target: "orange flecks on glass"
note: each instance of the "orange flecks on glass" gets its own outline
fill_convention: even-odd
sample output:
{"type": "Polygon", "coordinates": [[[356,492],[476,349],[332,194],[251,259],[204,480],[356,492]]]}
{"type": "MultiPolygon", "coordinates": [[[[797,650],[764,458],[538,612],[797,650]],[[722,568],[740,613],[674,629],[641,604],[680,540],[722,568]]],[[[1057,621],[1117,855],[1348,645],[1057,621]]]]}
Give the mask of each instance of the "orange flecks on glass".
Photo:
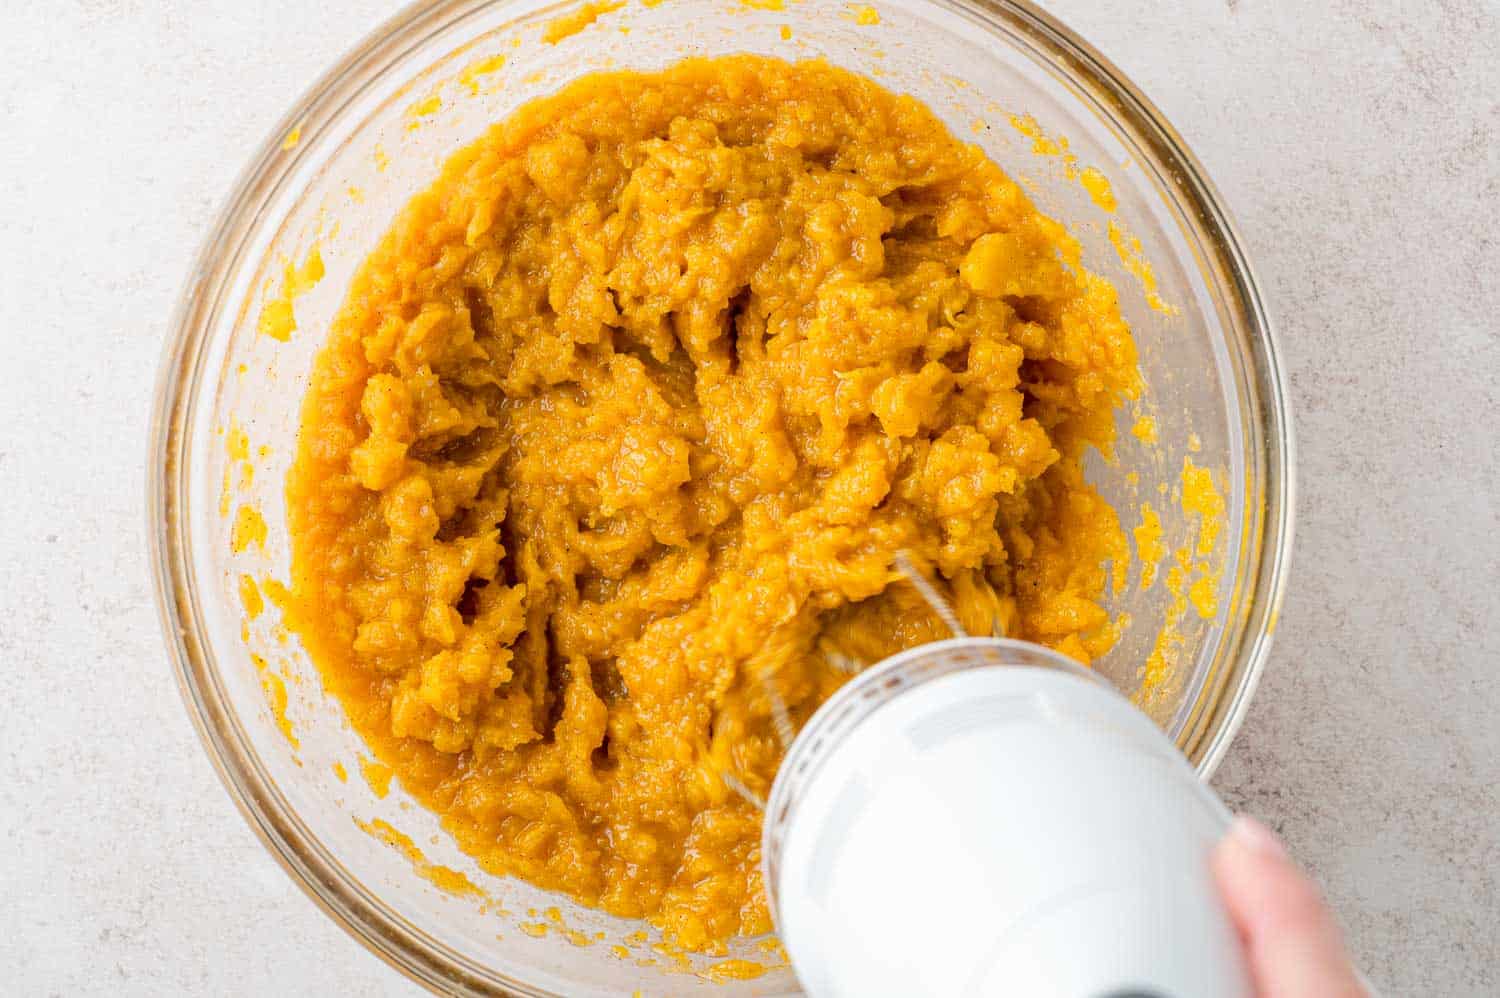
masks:
{"type": "Polygon", "coordinates": [[[239,582],[239,594],[248,619],[253,620],[257,618],[264,609],[264,601],[254,580],[249,574],[241,574],[239,582]]]}
{"type": "Polygon", "coordinates": [[[265,694],[277,728],[294,749],[299,748],[299,741],[294,732],[287,714],[288,696],[285,683],[282,677],[272,670],[266,660],[260,655],[252,654],[251,660],[260,676],[263,690],[265,694]]]}
{"type": "Polygon", "coordinates": [[[1149,590],[1154,584],[1160,562],[1166,557],[1167,551],[1162,539],[1163,530],[1159,515],[1150,504],[1143,504],[1140,509],[1141,524],[1133,531],[1137,549],[1137,557],[1141,567],[1140,589],[1149,590]]]}
{"type": "Polygon", "coordinates": [[[481,88],[481,79],[502,69],[506,62],[506,57],[502,55],[493,55],[472,62],[461,71],[458,78],[459,83],[465,87],[471,95],[478,95],[481,88]]]}
{"type": "Polygon", "coordinates": [[[1080,183],[1089,194],[1094,204],[1105,212],[1112,213],[1117,210],[1118,203],[1108,179],[1101,171],[1094,167],[1087,167],[1080,172],[1079,179],[1080,183]]]}
{"type": "Polygon", "coordinates": [[[623,6],[623,0],[605,0],[583,4],[578,10],[548,22],[542,34],[542,40],[548,44],[555,44],[582,31],[596,21],[602,16],[623,6]]]}
{"type": "Polygon", "coordinates": [[[231,548],[236,553],[242,553],[253,544],[263,550],[267,534],[267,529],[264,519],[256,508],[250,505],[242,505],[238,510],[231,531],[231,548]]]}
{"type": "Polygon", "coordinates": [[[361,773],[374,794],[379,798],[383,799],[388,795],[394,772],[392,768],[372,758],[361,758],[360,763],[361,773]]]}
{"type": "Polygon", "coordinates": [[[713,964],[700,976],[714,983],[726,983],[730,981],[755,979],[765,974],[767,969],[763,964],[740,959],[732,959],[713,964]]]}
{"type": "Polygon", "coordinates": [[[259,331],[273,339],[284,342],[288,340],[296,328],[293,300],[310,290],[324,277],[325,268],[319,247],[314,243],[300,267],[289,262],[285,267],[281,294],[263,304],[258,323],[259,331]]]}
{"type": "Polygon", "coordinates": [[[463,873],[447,867],[430,863],[411,838],[381,819],[376,819],[366,822],[355,819],[355,824],[364,831],[402,854],[409,860],[417,873],[441,889],[452,894],[484,897],[484,893],[463,873]]]}
{"type": "Polygon", "coordinates": [[[1165,314],[1177,314],[1177,309],[1164,301],[1158,292],[1158,284],[1154,269],[1144,256],[1141,240],[1131,235],[1117,222],[1111,221],[1108,228],[1108,238],[1125,268],[1140,283],[1148,305],[1152,310],[1165,314]]]}

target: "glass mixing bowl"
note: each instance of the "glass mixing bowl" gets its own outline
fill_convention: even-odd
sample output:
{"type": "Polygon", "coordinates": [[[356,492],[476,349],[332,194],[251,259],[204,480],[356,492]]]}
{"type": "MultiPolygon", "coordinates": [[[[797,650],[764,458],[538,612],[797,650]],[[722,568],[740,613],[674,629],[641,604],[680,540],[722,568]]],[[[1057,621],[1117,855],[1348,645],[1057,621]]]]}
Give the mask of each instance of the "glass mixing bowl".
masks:
{"type": "Polygon", "coordinates": [[[408,197],[431,180],[441,159],[523,102],[592,69],[660,67],[688,55],[757,52],[791,58],[822,57],[925,101],[961,136],[979,143],[1081,240],[1086,266],[1113,279],[1139,344],[1147,394],[1120,412],[1116,454],[1091,460],[1089,474],[1132,529],[1148,501],[1161,516],[1166,552],[1192,545],[1200,515],[1183,505],[1183,462],[1208,470],[1225,502],[1213,554],[1191,558],[1189,578],[1218,608],[1205,616],[1167,590],[1173,555],[1142,552],[1164,564],[1155,585],[1143,587],[1138,569],[1108,595],[1111,608],[1130,619],[1115,650],[1096,667],[1142,704],[1206,776],[1223,755],[1255,686],[1273,632],[1291,538],[1293,442],[1268,319],[1235,232],[1209,181],[1171,127],[1115,68],[1072,32],[1026,3],[991,0],[880,0],[873,9],[834,2],[687,0],[586,10],[563,27],[556,19],[580,10],[531,0],[452,0],[414,6],[379,29],[313,87],[256,154],[199,254],[179,305],[158,383],[149,468],[150,532],[161,617],[188,707],[227,788],[266,845],[317,903],[380,956],[433,989],[481,994],[786,993],[796,990],[790,970],[757,941],[739,941],[730,954],[770,966],[759,979],[715,984],[703,978],[717,960],[657,954],[630,933],[643,928],[478,870],[398,787],[381,796],[356,775],[362,747],[273,605],[252,610],[289,564],[282,482],[294,451],[300,400],[316,350],[356,267],[408,197]],[[305,264],[316,246],[327,275],[290,301],[298,328],[286,342],[257,330],[268,303],[284,312],[286,290],[316,276],[305,264]],[[485,894],[460,896],[436,885],[435,864],[465,872],[485,894]],[[1159,646],[1166,679],[1143,684],[1143,662],[1159,646]]]}

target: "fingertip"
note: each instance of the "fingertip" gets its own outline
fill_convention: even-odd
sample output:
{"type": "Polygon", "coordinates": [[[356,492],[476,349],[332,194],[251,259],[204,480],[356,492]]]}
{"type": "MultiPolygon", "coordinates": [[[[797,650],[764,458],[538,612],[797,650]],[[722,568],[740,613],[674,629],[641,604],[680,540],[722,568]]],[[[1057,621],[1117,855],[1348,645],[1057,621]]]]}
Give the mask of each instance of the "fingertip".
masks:
{"type": "Polygon", "coordinates": [[[1341,934],[1314,881],[1298,867],[1279,838],[1258,820],[1238,817],[1212,854],[1212,869],[1232,921],[1245,944],[1259,993],[1314,998],[1360,994],[1350,984],[1356,980],[1343,948],[1341,934]]]}
{"type": "Polygon", "coordinates": [[[1239,815],[1233,821],[1226,837],[1239,846],[1254,854],[1265,858],[1286,861],[1290,859],[1282,840],[1267,826],[1258,820],[1248,815],[1239,815]]]}
{"type": "Polygon", "coordinates": [[[1214,855],[1214,868],[1227,899],[1245,927],[1252,931],[1266,923],[1306,925],[1323,918],[1325,909],[1321,894],[1314,882],[1297,866],[1279,837],[1261,822],[1247,815],[1236,818],[1214,855]]]}

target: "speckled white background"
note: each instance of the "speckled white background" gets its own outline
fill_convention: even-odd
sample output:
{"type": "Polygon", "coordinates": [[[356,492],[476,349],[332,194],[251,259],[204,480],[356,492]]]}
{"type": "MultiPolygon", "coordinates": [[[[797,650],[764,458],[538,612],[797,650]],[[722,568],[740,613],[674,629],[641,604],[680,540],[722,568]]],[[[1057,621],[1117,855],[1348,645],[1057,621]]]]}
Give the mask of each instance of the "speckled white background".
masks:
{"type": "MultiPolygon", "coordinates": [[[[1237,217],[1280,329],[1301,444],[1298,542],[1292,585],[1269,673],[1216,783],[1230,802],[1265,816],[1322,879],[1371,978],[1391,996],[1500,994],[1500,540],[1497,382],[1500,378],[1500,8],[1489,0],[1052,0],[1047,5],[1110,55],[1172,119],[1206,165],[1237,217]]],[[[168,669],[149,592],[142,527],[143,464],[150,391],[169,310],[193,250],[252,147],[327,64],[395,8],[388,2],[0,0],[0,848],[0,990],[23,995],[385,995],[416,991],[321,915],[268,858],[233,808],[198,746],[168,669]]]]}

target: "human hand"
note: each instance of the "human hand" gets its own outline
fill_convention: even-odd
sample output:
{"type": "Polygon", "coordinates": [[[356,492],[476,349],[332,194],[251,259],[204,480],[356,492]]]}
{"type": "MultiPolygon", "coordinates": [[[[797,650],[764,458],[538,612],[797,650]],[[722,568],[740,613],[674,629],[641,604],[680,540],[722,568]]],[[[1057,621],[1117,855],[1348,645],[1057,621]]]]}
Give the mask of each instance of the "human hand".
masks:
{"type": "Polygon", "coordinates": [[[1277,837],[1260,822],[1241,815],[1215,849],[1211,860],[1212,870],[1244,948],[1256,998],[1370,998],[1371,993],[1351,963],[1343,944],[1341,931],[1313,881],[1296,866],[1277,837]]]}

